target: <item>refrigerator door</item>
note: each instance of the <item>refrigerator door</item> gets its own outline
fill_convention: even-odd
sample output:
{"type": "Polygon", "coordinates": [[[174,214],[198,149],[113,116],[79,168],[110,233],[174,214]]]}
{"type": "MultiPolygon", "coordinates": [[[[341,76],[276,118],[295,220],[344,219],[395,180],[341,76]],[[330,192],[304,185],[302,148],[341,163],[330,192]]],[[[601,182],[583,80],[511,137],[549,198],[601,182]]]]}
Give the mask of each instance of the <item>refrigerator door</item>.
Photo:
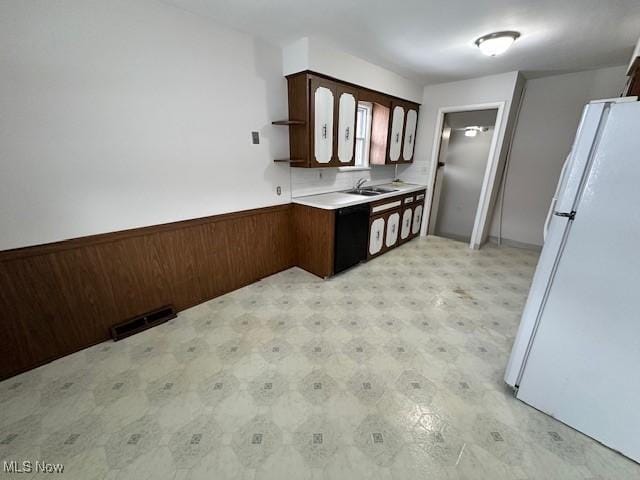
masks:
{"type": "Polygon", "coordinates": [[[640,416],[637,411],[640,401],[640,258],[637,251],[640,233],[640,189],[637,182],[640,177],[640,136],[636,133],[640,120],[640,103],[611,104],[605,125],[594,152],[591,166],[578,203],[575,220],[571,222],[565,244],[542,313],[535,337],[519,385],[518,398],[635,460],[640,461],[640,416]]]}
{"type": "Polygon", "coordinates": [[[558,196],[561,189],[564,184],[566,170],[571,160],[571,155],[569,155],[563,164],[555,192],[554,193],[545,221],[543,229],[543,244],[547,237],[550,223],[554,215],[556,205],[558,196]]]}
{"type": "MultiPolygon", "coordinates": [[[[552,214],[548,226],[548,230],[529,293],[522,315],[521,321],[507,366],[504,379],[507,384],[514,387],[518,386],[521,375],[537,326],[541,309],[549,289],[559,256],[566,235],[567,227],[570,222],[568,218],[556,216],[552,214]]],[[[595,142],[601,128],[603,115],[607,108],[606,104],[590,104],[585,107],[567,163],[565,173],[559,181],[556,208],[556,212],[560,208],[568,208],[572,209],[584,178],[584,172],[589,160],[595,142]]]]}
{"type": "Polygon", "coordinates": [[[579,128],[573,148],[574,153],[571,158],[571,163],[567,171],[564,181],[564,185],[561,186],[556,205],[555,212],[569,212],[574,211],[578,200],[579,194],[588,174],[588,165],[592,158],[594,150],[597,146],[599,132],[603,126],[610,104],[603,103],[587,104],[584,110],[583,119],[579,128]]]}

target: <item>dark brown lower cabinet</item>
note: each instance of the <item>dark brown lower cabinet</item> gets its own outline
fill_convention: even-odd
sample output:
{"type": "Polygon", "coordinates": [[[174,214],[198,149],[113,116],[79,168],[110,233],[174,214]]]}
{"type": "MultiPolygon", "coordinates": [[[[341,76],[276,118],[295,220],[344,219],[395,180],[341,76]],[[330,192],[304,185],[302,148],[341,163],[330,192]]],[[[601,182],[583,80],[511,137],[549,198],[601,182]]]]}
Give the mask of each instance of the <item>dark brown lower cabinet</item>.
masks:
{"type": "Polygon", "coordinates": [[[293,204],[293,233],[297,266],[325,279],[332,275],[334,264],[335,210],[328,210],[295,204],[293,204]]]}

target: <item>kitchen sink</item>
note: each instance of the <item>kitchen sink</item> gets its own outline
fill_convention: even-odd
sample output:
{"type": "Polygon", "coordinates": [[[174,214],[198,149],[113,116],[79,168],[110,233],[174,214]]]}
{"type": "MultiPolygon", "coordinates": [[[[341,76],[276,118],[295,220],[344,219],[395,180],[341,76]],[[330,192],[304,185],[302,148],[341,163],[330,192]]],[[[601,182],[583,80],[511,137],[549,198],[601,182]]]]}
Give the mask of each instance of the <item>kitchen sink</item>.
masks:
{"type": "Polygon", "coordinates": [[[357,195],[368,196],[374,196],[379,195],[386,192],[384,192],[376,191],[372,189],[352,189],[344,192],[344,193],[357,195]]]}
{"type": "Polygon", "coordinates": [[[365,189],[376,192],[383,193],[389,193],[398,191],[398,189],[391,188],[387,187],[365,187],[365,189]]]}
{"type": "Polygon", "coordinates": [[[390,188],[386,187],[375,187],[366,187],[357,189],[353,189],[345,191],[344,193],[359,195],[368,196],[374,196],[397,191],[397,189],[390,188]]]}

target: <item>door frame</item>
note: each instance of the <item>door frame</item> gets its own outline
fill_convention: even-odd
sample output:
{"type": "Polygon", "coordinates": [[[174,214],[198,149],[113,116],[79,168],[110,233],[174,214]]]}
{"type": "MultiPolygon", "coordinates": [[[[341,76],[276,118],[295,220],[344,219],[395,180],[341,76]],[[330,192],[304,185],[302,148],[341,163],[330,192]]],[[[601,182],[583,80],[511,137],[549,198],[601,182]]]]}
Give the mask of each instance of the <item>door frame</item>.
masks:
{"type": "Polygon", "coordinates": [[[505,101],[488,103],[443,107],[439,108],[437,114],[431,158],[431,169],[428,182],[428,189],[431,193],[425,205],[426,215],[423,215],[423,231],[426,236],[431,216],[435,183],[438,166],[438,159],[440,152],[441,140],[445,114],[459,112],[483,110],[497,109],[495,125],[482,184],[480,196],[476,210],[474,224],[469,245],[470,249],[479,249],[489,216],[489,209],[494,191],[497,186],[495,182],[498,170],[500,150],[498,146],[498,140],[503,137],[501,132],[504,121],[505,101]]]}

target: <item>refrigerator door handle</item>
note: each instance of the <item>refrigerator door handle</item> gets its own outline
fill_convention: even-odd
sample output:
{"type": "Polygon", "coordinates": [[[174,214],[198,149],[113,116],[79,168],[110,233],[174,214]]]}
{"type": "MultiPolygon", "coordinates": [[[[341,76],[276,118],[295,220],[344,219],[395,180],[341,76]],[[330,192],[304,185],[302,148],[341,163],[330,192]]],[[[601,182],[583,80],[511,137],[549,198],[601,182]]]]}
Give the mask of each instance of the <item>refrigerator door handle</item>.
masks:
{"type": "Polygon", "coordinates": [[[555,196],[552,200],[549,210],[546,217],[543,229],[543,242],[545,241],[548,233],[549,226],[555,206],[557,198],[556,200],[555,196]]]}
{"type": "Polygon", "coordinates": [[[568,218],[569,220],[573,220],[575,219],[576,211],[566,212],[560,212],[556,211],[555,210],[554,215],[559,217],[568,218]]]}

